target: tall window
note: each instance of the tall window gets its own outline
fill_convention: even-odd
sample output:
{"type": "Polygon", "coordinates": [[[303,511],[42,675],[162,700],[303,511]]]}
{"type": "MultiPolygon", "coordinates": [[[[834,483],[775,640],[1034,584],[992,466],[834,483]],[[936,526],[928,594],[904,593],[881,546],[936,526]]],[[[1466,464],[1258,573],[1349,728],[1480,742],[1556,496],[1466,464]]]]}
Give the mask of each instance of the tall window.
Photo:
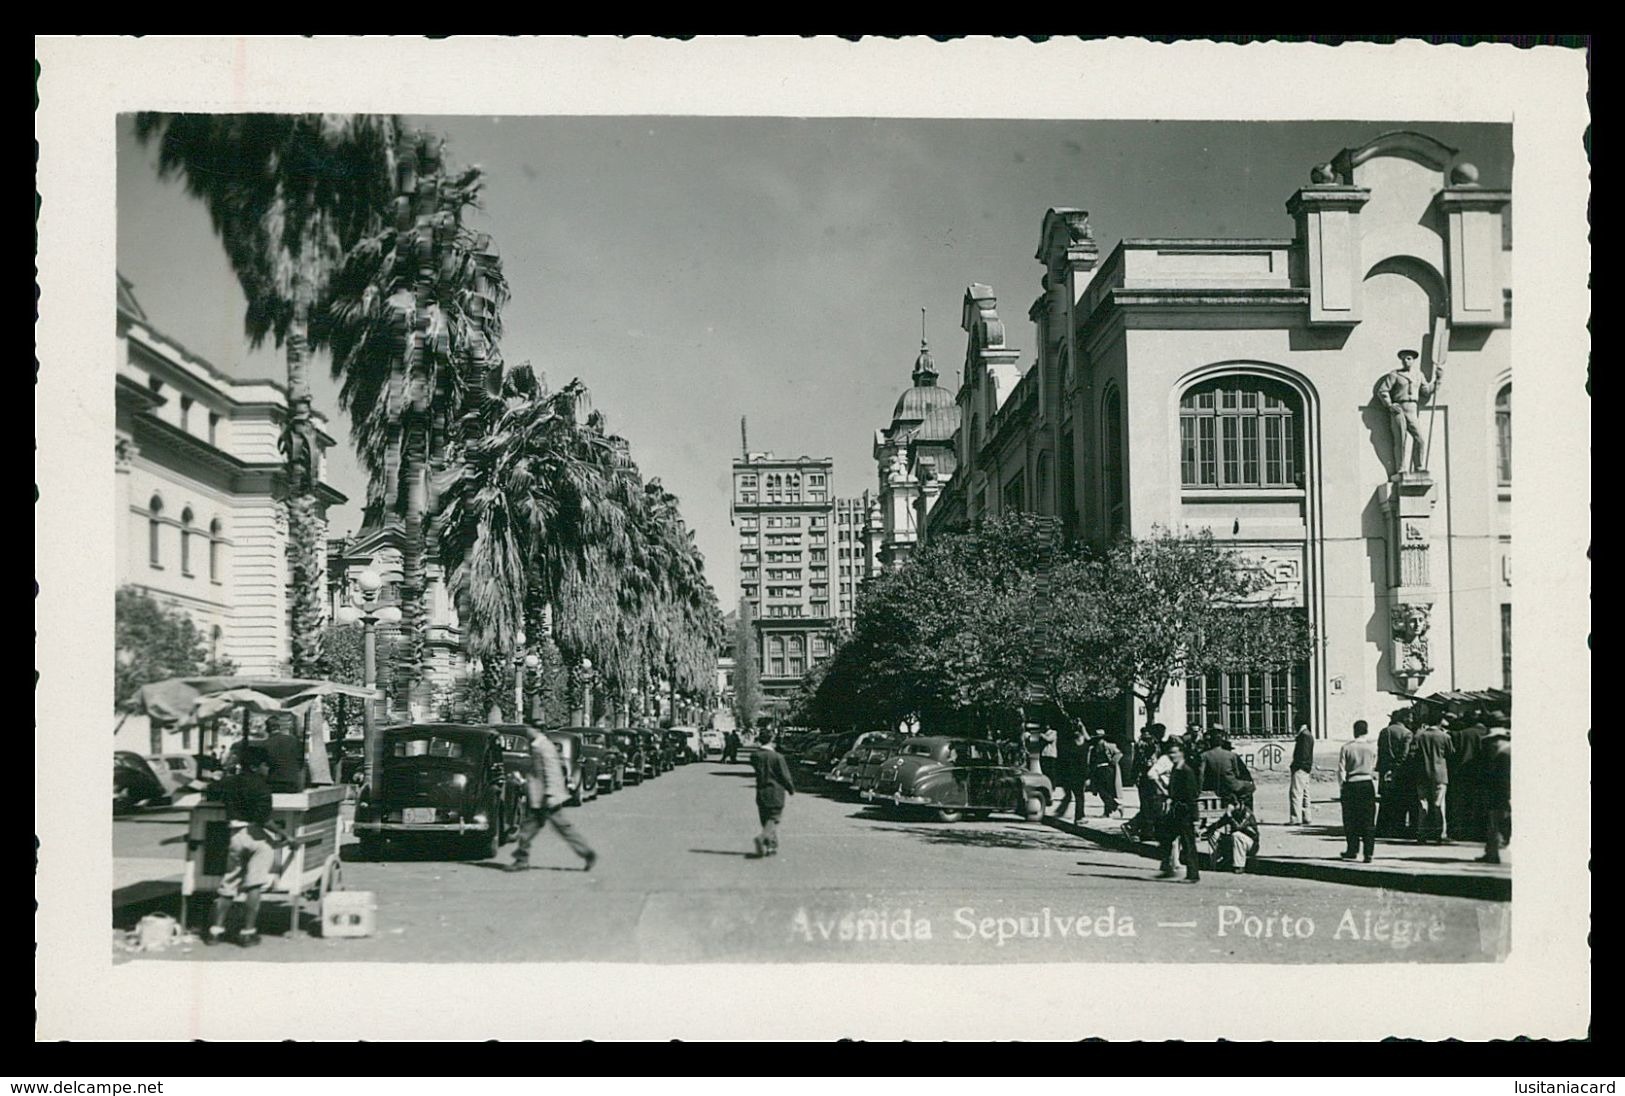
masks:
{"type": "Polygon", "coordinates": [[[1107,530],[1114,535],[1126,526],[1123,459],[1124,448],[1121,393],[1114,387],[1107,392],[1103,407],[1102,440],[1102,473],[1107,530]]]}
{"type": "Polygon", "coordinates": [[[1181,478],[1187,488],[1302,487],[1301,406],[1296,394],[1287,386],[1261,377],[1225,377],[1191,388],[1181,400],[1181,478]]]}
{"type": "Polygon", "coordinates": [[[769,674],[781,677],[785,675],[785,647],[784,638],[779,636],[769,637],[769,674]]]}
{"type": "Polygon", "coordinates": [[[1503,688],[1509,691],[1512,689],[1512,607],[1510,603],[1505,603],[1500,606],[1503,688]]]}
{"type": "Polygon", "coordinates": [[[209,532],[209,576],[211,581],[217,583],[222,582],[221,571],[222,533],[223,529],[221,521],[217,518],[211,521],[209,532]]]}
{"type": "Polygon", "coordinates": [[[163,503],[161,497],[155,494],[149,502],[149,564],[154,568],[161,568],[161,534],[163,503]]]}
{"type": "Polygon", "coordinates": [[[788,638],[787,648],[788,654],[787,671],[789,675],[799,677],[805,672],[805,638],[797,634],[788,638]]]}
{"type": "Polygon", "coordinates": [[[1282,736],[1291,734],[1307,720],[1309,700],[1307,663],[1301,663],[1288,670],[1217,672],[1185,680],[1187,722],[1207,728],[1216,723],[1222,724],[1231,736],[1282,736]]]}
{"type": "Polygon", "coordinates": [[[181,516],[180,541],[181,553],[181,573],[189,578],[192,574],[191,561],[191,545],[193,515],[193,511],[188,507],[183,509],[181,516]]]}
{"type": "Polygon", "coordinates": [[[1510,486],[1512,477],[1511,464],[1512,430],[1511,409],[1511,385],[1507,384],[1499,391],[1495,405],[1495,418],[1497,437],[1498,477],[1499,483],[1504,486],[1510,486]]]}

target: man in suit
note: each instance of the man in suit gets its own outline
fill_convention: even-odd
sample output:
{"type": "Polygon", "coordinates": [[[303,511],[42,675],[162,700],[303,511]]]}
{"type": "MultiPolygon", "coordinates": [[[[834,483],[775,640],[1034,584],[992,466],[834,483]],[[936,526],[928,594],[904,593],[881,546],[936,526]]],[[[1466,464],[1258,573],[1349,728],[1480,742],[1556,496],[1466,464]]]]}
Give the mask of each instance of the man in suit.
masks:
{"type": "Polygon", "coordinates": [[[1168,756],[1172,764],[1168,777],[1168,805],[1162,837],[1162,867],[1158,878],[1173,878],[1176,873],[1174,867],[1175,845],[1186,867],[1185,881],[1193,883],[1200,881],[1196,833],[1201,787],[1199,774],[1186,761],[1183,745],[1173,740],[1168,747],[1168,756]]]}
{"type": "Polygon", "coordinates": [[[1202,790],[1217,792],[1224,806],[1229,806],[1239,800],[1239,759],[1229,745],[1228,740],[1222,737],[1211,739],[1209,747],[1202,753],[1202,790]]]}
{"type": "Polygon", "coordinates": [[[550,824],[566,843],[583,860],[583,871],[591,871],[598,856],[571,823],[563,809],[569,795],[563,762],[556,746],[541,727],[531,724],[528,728],[532,768],[526,779],[529,810],[519,832],[517,848],[507,871],[520,872],[528,870],[531,844],[544,826],[550,824]]]}
{"type": "Polygon", "coordinates": [[[1485,851],[1478,861],[1499,864],[1501,848],[1510,841],[1511,818],[1510,811],[1511,778],[1510,773],[1510,731],[1501,725],[1502,720],[1493,715],[1490,719],[1498,725],[1486,729],[1486,734],[1480,745],[1479,770],[1479,796],[1484,813],[1485,851]]]}
{"type": "Polygon", "coordinates": [[[1405,721],[1406,713],[1403,709],[1391,713],[1390,723],[1377,734],[1377,764],[1381,793],[1377,832],[1378,836],[1389,838],[1405,836],[1413,833],[1416,798],[1411,792],[1411,785],[1407,778],[1406,765],[1413,733],[1405,721]]]}
{"type": "Polygon", "coordinates": [[[1447,821],[1446,806],[1454,752],[1448,735],[1437,725],[1425,725],[1412,739],[1409,756],[1416,782],[1415,793],[1418,803],[1416,836],[1419,843],[1443,844],[1447,837],[1447,821]]]}
{"type": "Polygon", "coordinates": [[[751,761],[756,781],[756,800],[762,832],[754,839],[757,858],[778,855],[778,826],[781,820],[787,796],[796,793],[790,768],[786,760],[776,749],[772,731],[765,731],[759,736],[751,761]]]}
{"type": "Polygon", "coordinates": [[[1311,777],[1314,765],[1314,737],[1306,723],[1299,727],[1295,740],[1289,778],[1289,824],[1309,824],[1312,820],[1311,777]]]}

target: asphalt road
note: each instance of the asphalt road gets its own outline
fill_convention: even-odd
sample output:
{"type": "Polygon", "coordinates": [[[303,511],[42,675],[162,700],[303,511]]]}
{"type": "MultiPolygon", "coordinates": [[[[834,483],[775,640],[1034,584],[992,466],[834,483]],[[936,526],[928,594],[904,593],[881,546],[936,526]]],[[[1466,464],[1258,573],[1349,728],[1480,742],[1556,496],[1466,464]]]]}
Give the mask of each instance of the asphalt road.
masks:
{"type": "MultiPolygon", "coordinates": [[[[1156,863],[1010,817],[950,824],[885,814],[820,794],[797,794],[786,809],[779,856],[761,861],[750,854],[757,827],[748,765],[691,764],[569,812],[600,856],[590,874],[554,833],[541,834],[525,873],[505,873],[511,845],[494,861],[456,860],[433,848],[395,850],[379,862],[345,859],[345,885],[377,894],[378,933],[362,940],[289,935],[281,903],[267,903],[259,949],[192,947],[153,956],[178,960],[508,961],[771,962],[1361,962],[1494,960],[1510,945],[1510,904],[1416,895],[1309,881],[1207,873],[1199,884],[1155,880],[1156,863]]],[[[180,856],[178,813],[158,812],[115,823],[115,856],[180,856]]]]}

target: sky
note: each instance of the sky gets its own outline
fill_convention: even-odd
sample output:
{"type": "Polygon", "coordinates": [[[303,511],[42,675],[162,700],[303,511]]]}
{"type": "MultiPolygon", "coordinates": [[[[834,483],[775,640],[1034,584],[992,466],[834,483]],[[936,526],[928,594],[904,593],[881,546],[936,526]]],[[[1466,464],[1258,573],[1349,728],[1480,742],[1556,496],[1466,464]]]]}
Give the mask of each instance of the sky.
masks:
{"type": "MultiPolygon", "coordinates": [[[[643,470],[677,494],[724,604],[734,585],[735,539],[729,526],[730,461],[740,453],[740,417],[747,417],[750,449],[834,458],[836,493],[851,496],[876,485],[872,431],[887,424],[919,348],[921,307],[942,385],[956,385],[964,353],[959,307],[969,283],[990,284],[1023,367],[1035,357],[1027,309],[1041,291],[1036,249],[1044,212],[1053,206],[1088,209],[1103,259],[1123,237],[1291,237],[1285,203],[1316,165],[1389,129],[1419,129],[1460,150],[1492,188],[1511,184],[1511,128],[1505,125],[1388,121],[1294,123],[633,117],[452,117],[408,119],[448,138],[447,157],[485,169],[483,206],[467,222],[496,240],[513,297],[503,313],[505,359],[531,362],[556,386],[579,376],[643,470]]],[[[245,302],[201,203],[156,174],[156,149],[140,145],[126,117],[118,133],[118,264],[157,330],[233,376],[284,378],[283,354],[269,344],[254,351],[242,334],[245,302]]],[[[365,487],[324,358],[314,376],[316,402],[340,443],[330,455],[328,479],[353,501],[329,513],[334,535],[358,529],[365,487]]]]}

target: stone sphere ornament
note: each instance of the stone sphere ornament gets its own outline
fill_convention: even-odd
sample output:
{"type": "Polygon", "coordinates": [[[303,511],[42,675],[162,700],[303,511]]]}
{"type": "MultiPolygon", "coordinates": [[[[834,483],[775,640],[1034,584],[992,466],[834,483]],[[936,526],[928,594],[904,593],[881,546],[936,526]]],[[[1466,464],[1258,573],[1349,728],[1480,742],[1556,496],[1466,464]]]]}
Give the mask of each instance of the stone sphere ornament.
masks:
{"type": "Polygon", "coordinates": [[[1479,186],[1480,173],[1476,165],[1464,161],[1451,168],[1450,177],[1452,185],[1461,186],[1479,186]]]}

